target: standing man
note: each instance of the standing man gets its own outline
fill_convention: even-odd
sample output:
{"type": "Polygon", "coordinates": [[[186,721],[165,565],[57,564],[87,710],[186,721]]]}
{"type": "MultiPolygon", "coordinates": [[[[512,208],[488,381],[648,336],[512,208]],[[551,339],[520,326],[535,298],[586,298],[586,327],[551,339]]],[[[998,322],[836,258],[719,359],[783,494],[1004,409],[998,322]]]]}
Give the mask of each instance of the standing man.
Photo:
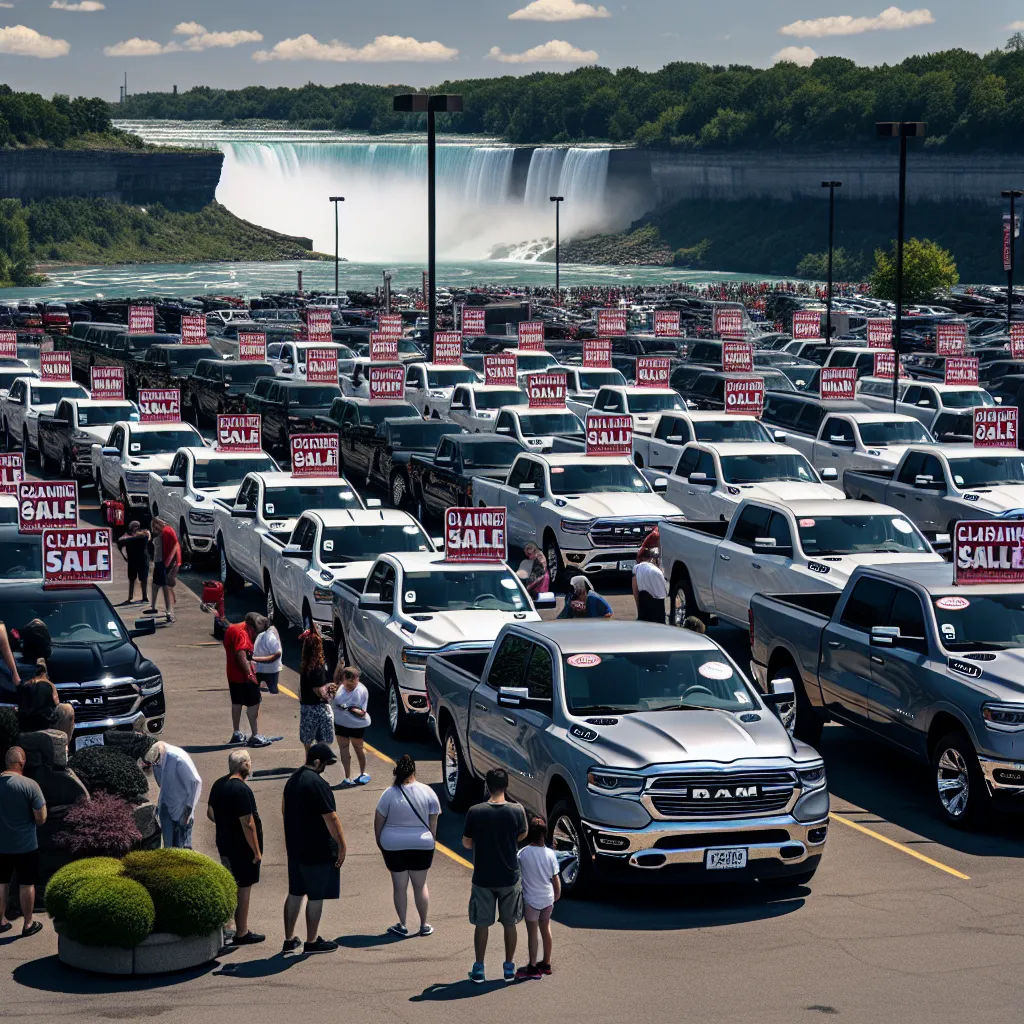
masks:
{"type": "Polygon", "coordinates": [[[164,598],[166,618],[169,624],[175,621],[174,611],[176,600],[174,589],[181,564],[181,551],[178,538],[173,528],[161,518],[155,516],[152,521],[155,556],[153,576],[152,605],[146,610],[156,614],[157,588],[162,589],[164,598]]]}
{"type": "Polygon", "coordinates": [[[322,776],[327,766],[337,763],[331,745],[316,741],[309,747],[305,764],[292,775],[284,787],[282,807],[288,864],[288,893],[284,907],[285,939],[282,952],[289,953],[299,949],[300,941],[295,934],[299,914],[305,897],[306,940],[303,947],[303,953],[319,953],[337,950],[338,943],[320,938],[318,932],[324,899],[338,899],[340,895],[340,869],[346,857],[346,845],[332,790],[322,776]]]}
{"type": "Polygon", "coordinates": [[[241,712],[244,706],[252,735],[248,741],[251,746],[258,747],[269,745],[270,741],[258,733],[258,721],[261,699],[260,687],[251,660],[254,649],[254,641],[259,634],[262,618],[258,613],[249,612],[242,623],[233,624],[226,629],[223,641],[226,657],[226,672],[230,694],[233,732],[229,744],[245,743],[246,739],[240,731],[241,712]]]}
{"type": "Polygon", "coordinates": [[[24,921],[21,935],[27,937],[42,931],[42,922],[32,920],[40,860],[36,828],[46,822],[47,810],[41,789],[35,781],[23,775],[27,755],[21,747],[14,746],[8,749],[5,760],[5,769],[0,775],[0,933],[9,931],[13,925],[5,919],[9,886],[15,871],[19,884],[20,904],[24,921]]]}
{"type": "Polygon", "coordinates": [[[201,777],[189,755],[181,748],[162,741],[156,741],[143,757],[143,763],[152,767],[160,789],[158,809],[165,847],[192,848],[192,834],[196,807],[200,797],[202,782],[201,777]]]}
{"type": "Polygon", "coordinates": [[[650,548],[642,549],[638,552],[633,572],[632,590],[637,610],[637,620],[665,624],[665,601],[668,596],[668,586],[662,570],[654,561],[654,551],[650,548]]]}
{"type": "Polygon", "coordinates": [[[495,922],[496,912],[504,931],[505,959],[503,966],[504,982],[514,981],[516,976],[514,958],[517,941],[517,925],[523,918],[524,911],[518,845],[527,835],[528,824],[522,805],[507,802],[508,775],[504,769],[492,769],[486,773],[486,785],[489,795],[488,801],[469,808],[464,827],[463,845],[475,852],[468,920],[475,926],[474,940],[475,958],[469,977],[474,983],[483,983],[485,979],[484,963],[489,927],[495,922]]]}
{"type": "Polygon", "coordinates": [[[228,758],[229,774],[213,783],[208,802],[207,817],[216,824],[216,844],[222,863],[231,871],[238,888],[233,945],[255,944],[264,941],[265,936],[251,931],[248,926],[251,887],[259,882],[263,842],[262,826],[254,795],[246,782],[252,770],[250,753],[243,749],[230,751],[228,758]]]}

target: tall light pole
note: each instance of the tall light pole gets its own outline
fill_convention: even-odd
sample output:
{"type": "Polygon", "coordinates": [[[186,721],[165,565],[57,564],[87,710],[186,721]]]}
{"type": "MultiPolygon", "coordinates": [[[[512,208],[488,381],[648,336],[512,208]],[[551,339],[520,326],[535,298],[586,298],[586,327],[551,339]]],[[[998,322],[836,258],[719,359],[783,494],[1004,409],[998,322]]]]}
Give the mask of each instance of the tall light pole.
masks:
{"type": "Polygon", "coordinates": [[[893,394],[893,411],[896,412],[898,391],[901,341],[903,293],[903,255],[905,228],[907,146],[907,137],[925,137],[927,125],[923,122],[878,122],[876,127],[877,136],[885,138],[898,137],[900,141],[899,174],[898,221],[896,263],[896,316],[893,334],[894,359],[893,394]]]}
{"type": "Polygon", "coordinates": [[[826,318],[826,339],[831,344],[832,331],[831,326],[833,282],[834,221],[835,199],[835,189],[842,186],[842,182],[837,180],[830,180],[821,182],[821,187],[829,189],[829,222],[827,279],[826,318]]]}
{"type": "Polygon", "coordinates": [[[335,218],[335,272],[334,293],[336,298],[339,293],[339,219],[338,215],[339,203],[345,201],[345,197],[339,196],[332,196],[328,199],[334,204],[335,218]]]}
{"type": "Polygon", "coordinates": [[[556,302],[561,306],[560,281],[560,205],[564,200],[564,196],[551,196],[550,201],[555,204],[556,215],[555,236],[555,259],[556,281],[556,302]]]}
{"type": "Polygon", "coordinates": [[[1007,308],[1008,334],[1012,320],[1012,305],[1015,252],[1015,200],[1024,196],[1024,191],[1018,190],[1002,190],[1001,197],[1009,199],[1010,205],[1009,238],[1009,250],[1006,268],[1008,276],[1007,291],[1007,308]]]}
{"type": "Polygon", "coordinates": [[[432,347],[436,328],[436,145],[435,116],[437,112],[448,113],[463,112],[463,98],[458,95],[403,94],[393,98],[393,108],[395,112],[427,113],[428,226],[428,302],[429,342],[432,347]]]}

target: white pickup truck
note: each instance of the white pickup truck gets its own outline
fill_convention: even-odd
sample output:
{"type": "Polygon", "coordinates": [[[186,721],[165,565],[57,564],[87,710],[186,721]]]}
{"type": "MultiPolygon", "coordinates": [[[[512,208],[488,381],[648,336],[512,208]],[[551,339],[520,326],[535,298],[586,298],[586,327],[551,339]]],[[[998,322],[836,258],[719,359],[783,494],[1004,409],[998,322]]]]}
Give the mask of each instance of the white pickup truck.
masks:
{"type": "Polygon", "coordinates": [[[268,615],[278,626],[293,625],[308,629],[315,621],[328,639],[333,636],[333,587],[337,582],[361,587],[380,552],[432,552],[436,550],[433,542],[419,523],[407,512],[392,510],[341,509],[304,512],[287,538],[271,533],[262,534],[263,587],[268,615]]]}
{"type": "Polygon", "coordinates": [[[650,434],[633,434],[633,456],[637,467],[666,471],[674,469],[684,446],[693,441],[716,443],[727,442],[769,442],[774,438],[754,416],[729,414],[714,410],[663,413],[658,416],[650,434]]]}
{"type": "Polygon", "coordinates": [[[215,518],[212,507],[214,499],[233,500],[243,479],[251,472],[279,472],[279,467],[273,458],[264,452],[236,452],[184,446],[175,453],[167,474],[153,473],[149,474],[149,503],[152,514],[161,516],[177,529],[186,562],[194,561],[198,555],[212,553],[215,542],[215,518]]]}
{"type": "Polygon", "coordinates": [[[129,507],[147,509],[149,502],[149,483],[151,474],[166,475],[177,451],[184,447],[204,448],[206,443],[196,428],[186,423],[140,423],[129,421],[119,421],[113,425],[105,443],[91,445],[92,476],[99,497],[115,496],[125,505],[126,513],[129,507]]]}
{"type": "Polygon", "coordinates": [[[583,422],[565,407],[548,409],[512,406],[501,408],[493,429],[495,433],[515,439],[531,451],[543,452],[558,451],[585,451],[586,435],[583,422]]]}
{"type": "Polygon", "coordinates": [[[294,380],[306,380],[306,357],[309,349],[332,349],[338,354],[339,374],[351,373],[353,361],[351,350],[345,346],[334,342],[314,342],[290,341],[267,346],[267,360],[274,368],[277,377],[294,380]]]}
{"type": "Polygon", "coordinates": [[[714,617],[746,630],[750,600],[754,593],[832,593],[841,590],[857,566],[907,562],[942,562],[923,535],[897,508],[870,502],[803,500],[785,502],[745,499],[730,523],[715,521],[665,525],[659,530],[662,566],[670,586],[671,622],[680,626],[689,614],[708,620],[714,617]]]}
{"type": "Polygon", "coordinates": [[[248,582],[259,588],[263,587],[262,536],[269,533],[284,540],[290,536],[303,512],[312,509],[362,509],[367,507],[346,478],[295,477],[285,472],[251,472],[242,480],[234,499],[213,499],[214,533],[220,567],[220,579],[226,589],[238,589],[248,582]]]}
{"type": "Polygon", "coordinates": [[[89,398],[90,394],[83,386],[70,382],[43,381],[30,376],[16,378],[0,405],[2,410],[3,430],[7,451],[23,450],[27,459],[32,449],[38,450],[38,425],[40,415],[53,413],[58,402],[67,398],[89,398]]]}
{"type": "MultiPolygon", "coordinates": [[[[560,365],[558,370],[567,374],[567,396],[581,407],[590,408],[601,388],[607,386],[626,386],[626,380],[621,371],[609,367],[603,368],[594,368],[560,365]]],[[[577,414],[585,417],[585,412],[577,414]]]]}
{"type": "Polygon", "coordinates": [[[589,573],[632,570],[639,546],[653,527],[665,518],[682,518],[678,510],[661,496],[662,486],[648,482],[627,456],[597,456],[581,454],[522,454],[513,463],[505,481],[475,476],[472,482],[473,501],[477,506],[506,507],[508,543],[521,548],[530,541],[540,544],[544,551],[553,583],[561,570],[589,573]]]}
{"type": "Polygon", "coordinates": [[[845,496],[842,490],[828,482],[837,480],[837,471],[831,466],[819,474],[797,450],[786,445],[768,441],[752,443],[729,443],[715,444],[692,442],[684,447],[674,470],[664,478],[667,482],[666,499],[682,511],[687,520],[729,520],[745,498],[761,498],[786,502],[803,499],[842,500],[845,496]]]}
{"type": "Polygon", "coordinates": [[[518,577],[504,564],[447,562],[443,553],[396,552],[379,555],[362,586],[339,582],[334,588],[334,637],[340,657],[359,667],[364,679],[386,689],[389,726],[396,738],[408,732],[413,719],[425,723],[427,711],[424,671],[428,655],[459,651],[487,652],[505,624],[540,621],[536,608],[554,608],[556,599],[548,593],[534,604],[518,577]]]}
{"type": "Polygon", "coordinates": [[[496,385],[474,384],[464,384],[455,387],[449,407],[448,418],[471,432],[492,431],[499,411],[505,406],[528,406],[528,398],[525,391],[518,388],[496,385]]]}
{"type": "Polygon", "coordinates": [[[632,416],[634,434],[640,433],[651,434],[659,414],[668,411],[685,411],[687,406],[677,392],[669,389],[628,386],[603,386],[592,403],[571,400],[567,402],[568,409],[585,418],[591,408],[596,412],[611,414],[628,414],[632,416]]]}
{"type": "Polygon", "coordinates": [[[407,363],[405,382],[405,400],[414,405],[424,418],[447,419],[454,389],[457,385],[477,383],[480,379],[474,371],[465,365],[437,364],[426,362],[407,363]]]}

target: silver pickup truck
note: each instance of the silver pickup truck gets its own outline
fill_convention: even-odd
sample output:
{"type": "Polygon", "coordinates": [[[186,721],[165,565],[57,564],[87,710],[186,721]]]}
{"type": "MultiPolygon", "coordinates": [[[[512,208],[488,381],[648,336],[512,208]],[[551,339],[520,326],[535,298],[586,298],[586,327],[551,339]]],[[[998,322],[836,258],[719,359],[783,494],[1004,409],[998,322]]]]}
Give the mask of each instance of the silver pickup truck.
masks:
{"type": "Polygon", "coordinates": [[[857,726],[931,766],[938,808],[945,821],[957,827],[977,826],[1000,804],[1020,807],[1024,784],[1024,595],[1018,584],[954,585],[954,565],[945,562],[858,568],[841,594],[754,595],[751,601],[751,670],[760,685],[770,690],[789,680],[796,684],[795,733],[815,743],[827,718],[857,726]]]}
{"type": "Polygon", "coordinates": [[[646,874],[667,881],[757,880],[788,885],[807,884],[819,865],[827,835],[829,802],[823,761],[809,745],[791,738],[775,711],[792,702],[793,685],[784,682],[771,696],[760,696],[729,657],[710,637],[647,622],[568,622],[508,623],[489,652],[445,653],[427,658],[426,683],[432,726],[443,749],[443,779],[449,806],[462,810],[479,797],[486,771],[500,767],[508,770],[511,794],[530,812],[547,818],[551,844],[558,853],[569,854],[561,871],[566,891],[583,889],[598,876],[636,881],[646,874]]]}

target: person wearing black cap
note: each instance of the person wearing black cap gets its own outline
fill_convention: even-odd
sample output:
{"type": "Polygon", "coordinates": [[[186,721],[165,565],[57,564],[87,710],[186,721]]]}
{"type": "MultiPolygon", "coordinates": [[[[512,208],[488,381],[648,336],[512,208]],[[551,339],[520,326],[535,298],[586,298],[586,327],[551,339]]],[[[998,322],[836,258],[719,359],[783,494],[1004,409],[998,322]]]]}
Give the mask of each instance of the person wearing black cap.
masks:
{"type": "Polygon", "coordinates": [[[305,897],[306,940],[303,947],[305,953],[329,952],[338,949],[337,943],[321,938],[318,933],[324,900],[340,898],[340,869],[346,857],[346,845],[332,790],[322,776],[326,768],[338,761],[329,744],[315,741],[308,749],[305,764],[296,771],[285,785],[282,804],[288,865],[288,893],[284,907],[285,938],[283,953],[298,951],[300,940],[295,934],[299,914],[305,897]]]}

